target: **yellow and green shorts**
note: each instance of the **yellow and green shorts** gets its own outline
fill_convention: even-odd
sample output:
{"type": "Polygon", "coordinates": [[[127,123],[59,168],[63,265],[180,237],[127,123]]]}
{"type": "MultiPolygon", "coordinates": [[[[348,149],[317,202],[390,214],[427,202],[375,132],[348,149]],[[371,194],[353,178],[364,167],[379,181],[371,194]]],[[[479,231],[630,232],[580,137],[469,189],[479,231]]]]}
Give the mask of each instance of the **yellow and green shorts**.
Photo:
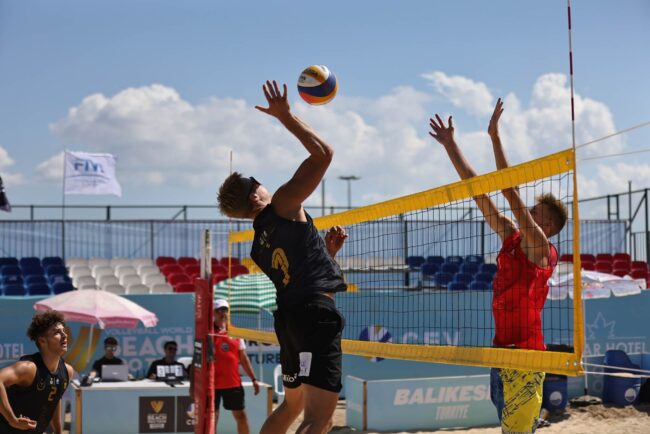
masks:
{"type": "Polygon", "coordinates": [[[537,422],[541,408],[543,393],[543,383],[545,375],[543,372],[534,372],[503,368],[491,368],[491,399],[497,410],[503,433],[507,434],[534,433],[537,426],[537,422]]]}

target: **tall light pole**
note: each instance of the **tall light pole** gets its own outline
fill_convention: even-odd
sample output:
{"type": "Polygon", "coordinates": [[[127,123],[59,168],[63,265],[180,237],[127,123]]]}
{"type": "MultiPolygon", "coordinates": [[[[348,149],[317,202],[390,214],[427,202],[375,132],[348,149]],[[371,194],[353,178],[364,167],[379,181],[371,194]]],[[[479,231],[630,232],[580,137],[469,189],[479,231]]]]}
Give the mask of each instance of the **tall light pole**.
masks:
{"type": "Polygon", "coordinates": [[[354,175],[350,175],[346,176],[339,176],[339,179],[346,181],[347,181],[347,205],[348,209],[352,209],[351,202],[351,181],[354,181],[362,179],[361,178],[354,175]]]}

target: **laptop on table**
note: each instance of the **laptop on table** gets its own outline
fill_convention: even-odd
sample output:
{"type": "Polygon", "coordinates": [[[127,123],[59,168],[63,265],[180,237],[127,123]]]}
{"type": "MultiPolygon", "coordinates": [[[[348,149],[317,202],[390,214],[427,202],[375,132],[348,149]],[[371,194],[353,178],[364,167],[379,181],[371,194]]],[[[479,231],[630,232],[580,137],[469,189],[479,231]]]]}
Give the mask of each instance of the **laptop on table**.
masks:
{"type": "Polygon", "coordinates": [[[101,377],[103,382],[111,382],[128,381],[128,365],[102,365],[102,373],[101,377]]]}

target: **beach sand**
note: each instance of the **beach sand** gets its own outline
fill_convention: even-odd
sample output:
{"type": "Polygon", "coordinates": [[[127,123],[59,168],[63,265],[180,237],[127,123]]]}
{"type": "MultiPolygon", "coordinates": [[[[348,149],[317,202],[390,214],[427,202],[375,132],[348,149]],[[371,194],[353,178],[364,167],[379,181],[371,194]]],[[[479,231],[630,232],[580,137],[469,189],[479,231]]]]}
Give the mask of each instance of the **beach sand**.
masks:
{"type": "MultiPolygon", "coordinates": [[[[650,404],[645,403],[637,406],[617,407],[602,405],[595,405],[577,408],[567,407],[566,411],[560,414],[551,414],[550,420],[551,426],[539,428],[536,432],[543,434],[611,434],[621,433],[626,434],[650,434],[650,404]]],[[[334,416],[334,426],[330,433],[337,434],[351,434],[356,433],[373,434],[377,433],[388,434],[429,434],[438,433],[471,434],[500,434],[500,427],[492,427],[465,429],[450,429],[426,431],[360,431],[347,427],[345,421],[345,401],[340,401],[334,416]]],[[[290,432],[294,432],[301,421],[297,420],[292,426],[290,432]]]]}

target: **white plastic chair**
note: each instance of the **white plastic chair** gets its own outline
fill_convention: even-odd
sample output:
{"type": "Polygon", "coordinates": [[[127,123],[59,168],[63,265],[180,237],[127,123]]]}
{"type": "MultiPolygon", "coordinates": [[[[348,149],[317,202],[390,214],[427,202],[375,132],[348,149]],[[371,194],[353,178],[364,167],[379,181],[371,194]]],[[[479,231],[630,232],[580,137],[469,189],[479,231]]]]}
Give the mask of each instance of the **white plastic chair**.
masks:
{"type": "Polygon", "coordinates": [[[134,258],[129,261],[134,268],[139,269],[137,268],[143,265],[155,265],[153,261],[149,258],[143,257],[139,258],[134,258]]]}
{"type": "Polygon", "coordinates": [[[84,265],[75,265],[70,267],[69,273],[72,279],[73,278],[83,276],[91,276],[92,274],[90,268],[84,265]]]}
{"type": "Polygon", "coordinates": [[[159,284],[155,284],[151,285],[151,293],[172,293],[174,292],[174,288],[170,285],[166,283],[157,283],[159,284]]]}
{"type": "Polygon", "coordinates": [[[92,258],[88,260],[88,267],[92,269],[96,266],[110,266],[110,260],[102,258],[92,258]]]}
{"type": "Polygon", "coordinates": [[[95,278],[99,278],[100,276],[111,275],[115,275],[113,268],[109,266],[97,265],[92,268],[92,274],[95,278]]]}
{"type": "Polygon", "coordinates": [[[137,268],[137,272],[140,276],[144,276],[152,274],[157,274],[161,273],[157,266],[149,264],[142,264],[144,265],[139,265],[137,268]]]}
{"type": "Polygon", "coordinates": [[[86,268],[88,264],[88,260],[84,258],[73,257],[65,259],[65,263],[66,267],[71,268],[74,266],[86,266],[86,268]]]}
{"type": "Polygon", "coordinates": [[[126,258],[115,257],[115,258],[110,259],[110,266],[114,268],[117,268],[118,266],[125,265],[131,265],[131,260],[126,258]]]}
{"type": "Polygon", "coordinates": [[[144,275],[143,279],[143,283],[150,286],[160,283],[166,283],[165,277],[162,274],[158,273],[153,273],[155,274],[150,274],[144,275]]]}
{"type": "Polygon", "coordinates": [[[136,269],[129,264],[127,265],[120,265],[116,267],[115,272],[116,276],[121,277],[126,275],[130,275],[137,274],[137,273],[136,269]]]}
{"type": "Polygon", "coordinates": [[[127,286],[126,293],[129,294],[149,294],[150,290],[148,286],[141,284],[131,284],[127,286]]]}
{"type": "Polygon", "coordinates": [[[123,275],[119,277],[119,280],[120,284],[126,287],[133,284],[140,284],[142,283],[140,277],[136,274],[126,274],[128,275],[123,275]]]}
{"type": "Polygon", "coordinates": [[[121,295],[125,293],[125,288],[121,285],[117,284],[119,285],[107,285],[103,290],[114,294],[121,295]]]}
{"type": "Polygon", "coordinates": [[[73,286],[79,289],[87,289],[90,287],[96,288],[97,284],[95,278],[91,276],[80,276],[73,278],[73,286]]]}
{"type": "Polygon", "coordinates": [[[105,286],[110,285],[114,285],[119,284],[119,281],[117,277],[113,275],[102,275],[97,278],[97,283],[99,287],[103,289],[105,286]]]}

